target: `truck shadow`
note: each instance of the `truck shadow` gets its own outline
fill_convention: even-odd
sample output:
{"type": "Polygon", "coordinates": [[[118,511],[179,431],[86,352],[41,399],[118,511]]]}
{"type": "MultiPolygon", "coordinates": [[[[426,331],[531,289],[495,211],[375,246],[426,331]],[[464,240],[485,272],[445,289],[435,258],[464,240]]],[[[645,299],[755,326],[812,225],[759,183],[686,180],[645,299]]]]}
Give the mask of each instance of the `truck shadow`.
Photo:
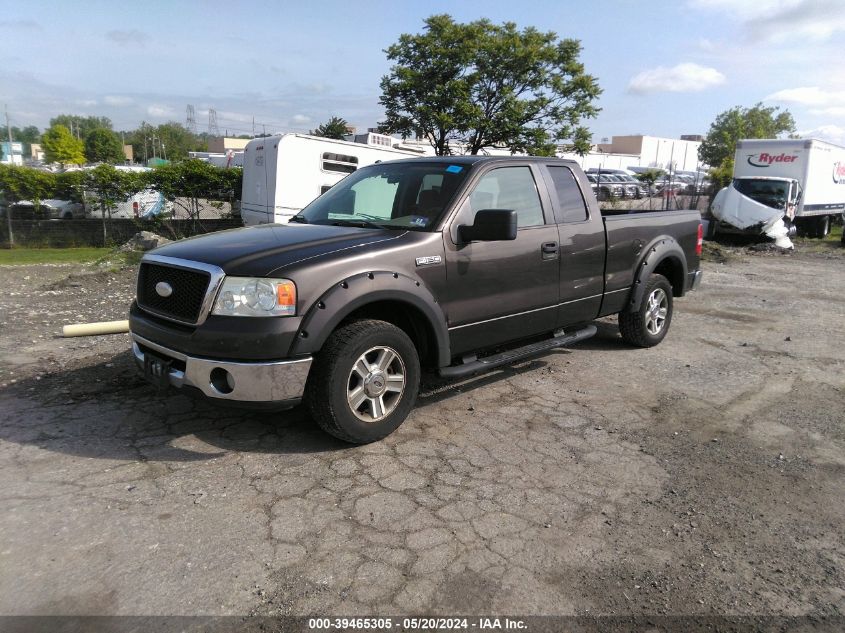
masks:
{"type": "MultiPolygon", "coordinates": [[[[191,397],[172,389],[160,395],[139,376],[129,351],[103,358],[96,363],[25,379],[0,391],[0,407],[5,414],[0,422],[0,439],[18,444],[35,446],[42,450],[99,459],[184,462],[208,460],[230,452],[301,454],[354,450],[355,446],[336,439],[323,432],[301,406],[285,411],[254,411],[228,406],[223,402],[191,397]]],[[[423,374],[417,408],[429,407],[458,394],[482,388],[523,373],[536,370],[548,364],[541,357],[458,381],[443,379],[432,373],[423,374]]],[[[548,353],[569,353],[563,349],[548,353]]]]}

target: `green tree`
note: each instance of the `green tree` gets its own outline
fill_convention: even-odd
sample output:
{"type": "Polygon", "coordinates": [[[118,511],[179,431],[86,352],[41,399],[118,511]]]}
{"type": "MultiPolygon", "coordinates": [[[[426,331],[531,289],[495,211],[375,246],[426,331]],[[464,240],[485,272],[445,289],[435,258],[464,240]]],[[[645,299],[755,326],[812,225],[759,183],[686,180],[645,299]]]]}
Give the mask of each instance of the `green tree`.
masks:
{"type": "Polygon", "coordinates": [[[62,125],[69,129],[74,137],[81,140],[87,138],[88,134],[95,129],[102,128],[112,130],[112,121],[107,117],[89,116],[85,116],[65,114],[60,114],[50,120],[50,127],[57,125],[62,125]]]}
{"type": "Polygon", "coordinates": [[[699,149],[699,158],[702,163],[714,168],[722,167],[726,159],[733,159],[737,141],[741,139],[761,139],[776,138],[781,134],[795,132],[795,122],[788,110],[781,111],[778,107],[767,107],[758,102],[752,108],[735,107],[719,114],[711,126],[699,149]]]}
{"type": "Polygon", "coordinates": [[[51,173],[26,167],[12,165],[0,164],[0,188],[7,203],[12,203],[27,200],[33,201],[37,207],[41,200],[50,198],[55,189],[55,175],[51,173]]]}
{"type": "Polygon", "coordinates": [[[45,154],[45,158],[48,163],[72,164],[76,164],[80,165],[85,163],[84,148],[83,142],[73,137],[68,128],[62,125],[54,125],[45,132],[42,137],[42,143],[45,154]]]}
{"type": "Polygon", "coordinates": [[[138,129],[125,133],[127,143],[133,146],[134,160],[142,162],[146,159],[154,157],[162,157],[172,161],[187,158],[189,151],[207,151],[208,146],[206,135],[195,135],[178,122],[168,122],[155,127],[143,122],[138,129]]]}
{"type": "Polygon", "coordinates": [[[83,170],[75,170],[73,171],[67,171],[55,174],[55,189],[52,195],[57,199],[68,200],[75,202],[85,202],[83,192],[88,181],[88,173],[83,170]]]}
{"type": "Polygon", "coordinates": [[[188,207],[182,204],[190,218],[199,220],[199,199],[228,199],[232,190],[239,182],[240,170],[228,170],[219,168],[205,161],[194,158],[182,161],[159,166],[147,175],[151,186],[164,195],[166,199],[177,202],[177,198],[186,198],[188,207]]]}
{"type": "Polygon", "coordinates": [[[579,61],[580,43],[573,39],[559,39],[554,32],[542,32],[530,26],[521,31],[511,21],[498,25],[484,19],[461,25],[445,14],[428,17],[422,34],[404,34],[384,52],[393,64],[389,74],[382,78],[380,103],[385,109],[385,120],[381,126],[385,132],[427,138],[438,155],[449,154],[449,141],[464,142],[468,153],[476,154],[486,147],[505,147],[514,152],[552,154],[556,142],[568,140],[569,148],[583,153],[589,150],[591,134],[581,124],[582,119],[593,117],[599,112],[592,102],[602,93],[595,78],[587,74],[579,61]]]}
{"type": "MultiPolygon", "coordinates": [[[[25,158],[31,155],[31,144],[40,142],[41,134],[36,126],[27,126],[23,128],[12,126],[11,131],[12,137],[14,142],[21,142],[23,145],[23,153],[25,158]]],[[[4,141],[6,139],[4,134],[4,141]]]]}
{"type": "Polygon", "coordinates": [[[122,163],[126,160],[123,151],[123,145],[119,136],[112,131],[104,128],[99,128],[91,131],[85,139],[85,155],[89,162],[122,163]]]}
{"type": "Polygon", "coordinates": [[[333,115],[327,122],[320,125],[314,130],[311,131],[310,134],[321,137],[342,140],[348,132],[347,130],[349,123],[344,119],[333,115]]]}
{"type": "Polygon", "coordinates": [[[713,195],[730,184],[733,178],[734,164],[734,158],[732,156],[723,160],[718,167],[711,168],[708,172],[708,175],[713,184],[712,195],[713,195]]]}
{"type": "Polygon", "coordinates": [[[108,244],[107,225],[107,217],[110,221],[112,211],[118,203],[125,201],[128,197],[144,187],[144,181],[143,174],[118,170],[114,166],[107,164],[102,164],[85,172],[84,187],[94,195],[92,202],[99,205],[101,213],[104,245],[108,244]]]}
{"type": "Polygon", "coordinates": [[[651,189],[655,183],[657,181],[661,178],[666,175],[666,171],[658,168],[649,168],[639,173],[635,174],[635,178],[647,185],[651,189]]]}

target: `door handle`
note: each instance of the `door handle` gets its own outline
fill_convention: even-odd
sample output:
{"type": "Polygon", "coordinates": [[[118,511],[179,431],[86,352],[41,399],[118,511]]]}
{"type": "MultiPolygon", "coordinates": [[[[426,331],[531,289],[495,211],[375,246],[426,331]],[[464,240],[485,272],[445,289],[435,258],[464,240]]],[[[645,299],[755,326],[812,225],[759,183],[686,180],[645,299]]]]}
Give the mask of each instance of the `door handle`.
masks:
{"type": "Polygon", "coordinates": [[[559,247],[557,242],[547,242],[543,243],[541,249],[544,254],[553,254],[558,253],[559,247]]]}

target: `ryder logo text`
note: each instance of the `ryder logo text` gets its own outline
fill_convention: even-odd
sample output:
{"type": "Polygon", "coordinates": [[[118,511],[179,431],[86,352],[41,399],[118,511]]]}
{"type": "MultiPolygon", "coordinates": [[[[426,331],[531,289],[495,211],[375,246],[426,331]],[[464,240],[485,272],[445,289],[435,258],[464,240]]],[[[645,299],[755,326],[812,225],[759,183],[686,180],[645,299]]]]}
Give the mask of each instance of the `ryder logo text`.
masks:
{"type": "Polygon", "coordinates": [[[770,154],[766,152],[760,152],[762,153],[749,155],[747,159],[748,164],[757,167],[768,167],[775,163],[791,163],[797,160],[799,156],[784,153],[776,154],[770,154]]]}

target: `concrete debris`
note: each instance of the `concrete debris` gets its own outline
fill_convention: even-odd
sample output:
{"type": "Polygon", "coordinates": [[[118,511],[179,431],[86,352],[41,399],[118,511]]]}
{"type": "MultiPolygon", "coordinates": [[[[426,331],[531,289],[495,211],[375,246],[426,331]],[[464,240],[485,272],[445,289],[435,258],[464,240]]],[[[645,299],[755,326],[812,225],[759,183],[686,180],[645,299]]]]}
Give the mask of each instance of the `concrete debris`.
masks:
{"type": "Polygon", "coordinates": [[[135,251],[147,251],[169,243],[173,241],[149,231],[142,231],[137,233],[128,241],[119,247],[119,250],[124,252],[135,251]]]}

